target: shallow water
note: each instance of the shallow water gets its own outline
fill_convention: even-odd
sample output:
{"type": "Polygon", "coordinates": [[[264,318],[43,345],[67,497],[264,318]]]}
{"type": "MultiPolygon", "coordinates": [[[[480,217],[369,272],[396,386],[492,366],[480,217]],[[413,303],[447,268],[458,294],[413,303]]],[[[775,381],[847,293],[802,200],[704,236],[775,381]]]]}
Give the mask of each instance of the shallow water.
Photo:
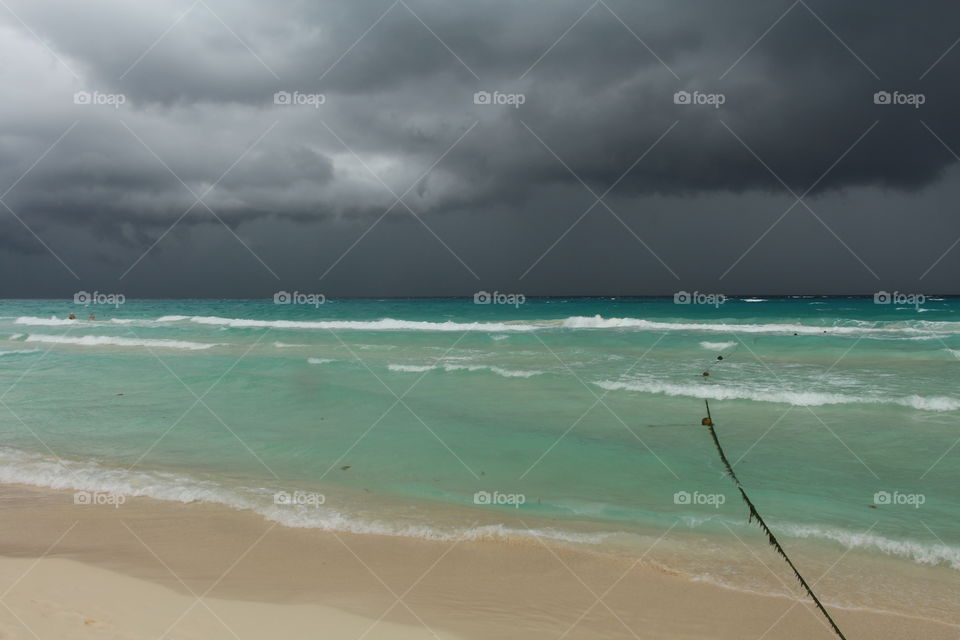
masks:
{"type": "Polygon", "coordinates": [[[0,480],[177,500],[210,500],[256,511],[290,525],[435,537],[524,535],[526,527],[553,539],[640,555],[667,530],[654,555],[696,574],[746,587],[781,589],[744,547],[766,553],[700,422],[708,398],[722,443],[752,497],[782,542],[825,570],[839,554],[850,551],[848,567],[896,567],[928,584],[954,579],[960,567],[960,452],[957,419],[960,408],[960,299],[927,300],[920,308],[874,304],[872,298],[788,298],[749,302],[732,299],[719,306],[674,304],[673,299],[545,299],[514,306],[459,300],[334,300],[315,306],[253,301],[130,301],[119,307],[80,307],[60,301],[0,301],[0,395],[0,480]],[[304,504],[276,503],[278,490],[304,504]],[[98,320],[65,320],[70,311],[98,320]]]}

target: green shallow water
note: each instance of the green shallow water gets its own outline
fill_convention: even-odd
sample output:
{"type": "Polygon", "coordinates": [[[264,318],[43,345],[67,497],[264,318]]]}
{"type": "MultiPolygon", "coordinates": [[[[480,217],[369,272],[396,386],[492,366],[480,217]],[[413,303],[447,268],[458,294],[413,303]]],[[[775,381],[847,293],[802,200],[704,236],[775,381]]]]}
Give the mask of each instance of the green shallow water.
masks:
{"type": "MultiPolygon", "coordinates": [[[[719,307],[675,304],[669,299],[533,299],[520,306],[474,304],[471,300],[333,300],[319,306],[276,305],[269,301],[130,301],[120,307],[79,307],[60,301],[0,301],[0,392],[8,409],[0,407],[1,480],[189,500],[201,498],[254,509],[287,524],[432,536],[501,525],[512,531],[529,525],[560,539],[641,551],[670,528],[664,558],[692,557],[689,551],[725,548],[733,559],[742,549],[737,536],[762,548],[702,426],[703,398],[710,398],[720,437],[744,484],[776,532],[817,564],[848,550],[866,567],[892,562],[907,574],[929,567],[934,582],[960,570],[959,417],[960,404],[960,300],[928,300],[921,308],[874,304],[872,299],[798,298],[727,302],[719,307]],[[275,490],[321,492],[327,500],[320,508],[273,504],[275,490]],[[476,492],[497,493],[520,506],[475,504],[476,492]],[[64,321],[70,311],[83,318],[92,310],[97,321],[64,321]]],[[[706,573],[750,585],[767,582],[725,561],[706,573]]]]}

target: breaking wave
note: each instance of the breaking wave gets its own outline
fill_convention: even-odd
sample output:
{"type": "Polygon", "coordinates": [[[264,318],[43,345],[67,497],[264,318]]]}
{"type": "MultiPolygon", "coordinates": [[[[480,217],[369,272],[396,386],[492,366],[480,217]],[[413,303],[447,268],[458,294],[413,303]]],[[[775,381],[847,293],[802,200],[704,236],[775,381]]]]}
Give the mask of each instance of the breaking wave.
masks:
{"type": "Polygon", "coordinates": [[[388,364],[388,370],[396,372],[407,372],[411,373],[422,372],[433,370],[441,370],[447,372],[467,371],[471,372],[484,371],[488,371],[503,377],[514,378],[527,378],[545,373],[544,371],[534,370],[513,370],[495,366],[485,365],[459,365],[449,364],[427,365],[388,364]]]}
{"type": "Polygon", "coordinates": [[[219,346],[215,343],[201,343],[177,340],[157,339],[138,339],[109,336],[96,336],[92,335],[80,336],[58,336],[31,334],[26,337],[25,342],[35,342],[61,344],[69,344],[87,346],[102,346],[107,345],[112,346],[158,348],[169,348],[193,350],[201,350],[219,346]]]}
{"type": "Polygon", "coordinates": [[[860,396],[829,392],[805,391],[782,391],[774,389],[711,385],[683,384],[655,381],[617,381],[606,380],[592,383],[606,390],[622,390],[706,399],[723,400],[741,399],[762,402],[782,403],[797,406],[817,406],[841,404],[893,404],[921,410],[940,412],[960,410],[960,399],[943,396],[935,396],[927,397],[916,395],[896,397],[874,396],[860,396]]]}

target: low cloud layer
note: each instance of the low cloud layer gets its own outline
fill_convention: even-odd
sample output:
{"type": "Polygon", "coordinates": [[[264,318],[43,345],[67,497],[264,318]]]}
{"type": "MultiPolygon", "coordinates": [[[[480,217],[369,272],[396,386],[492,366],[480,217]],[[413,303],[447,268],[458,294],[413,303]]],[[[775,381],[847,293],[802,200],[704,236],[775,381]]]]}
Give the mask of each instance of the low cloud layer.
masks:
{"type": "Polygon", "coordinates": [[[960,129],[952,113],[960,98],[956,84],[960,7],[944,2],[751,2],[733,8],[710,2],[485,2],[455,7],[440,2],[292,2],[274,6],[251,2],[18,2],[0,9],[3,61],[0,71],[0,200],[1,295],[56,296],[84,284],[146,295],[261,295],[279,282],[327,287],[333,295],[453,295],[499,284],[534,294],[667,293],[683,286],[760,292],[866,292],[894,284],[946,292],[960,259],[947,251],[960,230],[953,208],[960,129]]]}

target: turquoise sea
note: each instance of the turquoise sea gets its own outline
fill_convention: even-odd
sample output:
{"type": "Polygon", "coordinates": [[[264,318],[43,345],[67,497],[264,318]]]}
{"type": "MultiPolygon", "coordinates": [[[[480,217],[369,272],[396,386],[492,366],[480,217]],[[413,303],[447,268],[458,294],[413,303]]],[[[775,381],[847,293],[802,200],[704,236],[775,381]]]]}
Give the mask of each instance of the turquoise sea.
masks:
{"type": "Polygon", "coordinates": [[[285,305],[269,300],[138,300],[86,306],[63,300],[0,301],[0,481],[117,495],[221,503],[294,526],[455,540],[464,537],[540,541],[635,557],[735,588],[792,594],[793,580],[747,516],[701,422],[708,398],[719,436],[738,475],[774,532],[830,604],[898,609],[958,623],[954,591],[960,565],[960,298],[927,298],[920,304],[875,302],[874,298],[747,298],[715,304],[676,304],[673,298],[529,299],[519,304],[477,304],[471,299],[309,300],[302,297],[285,305]]]}

